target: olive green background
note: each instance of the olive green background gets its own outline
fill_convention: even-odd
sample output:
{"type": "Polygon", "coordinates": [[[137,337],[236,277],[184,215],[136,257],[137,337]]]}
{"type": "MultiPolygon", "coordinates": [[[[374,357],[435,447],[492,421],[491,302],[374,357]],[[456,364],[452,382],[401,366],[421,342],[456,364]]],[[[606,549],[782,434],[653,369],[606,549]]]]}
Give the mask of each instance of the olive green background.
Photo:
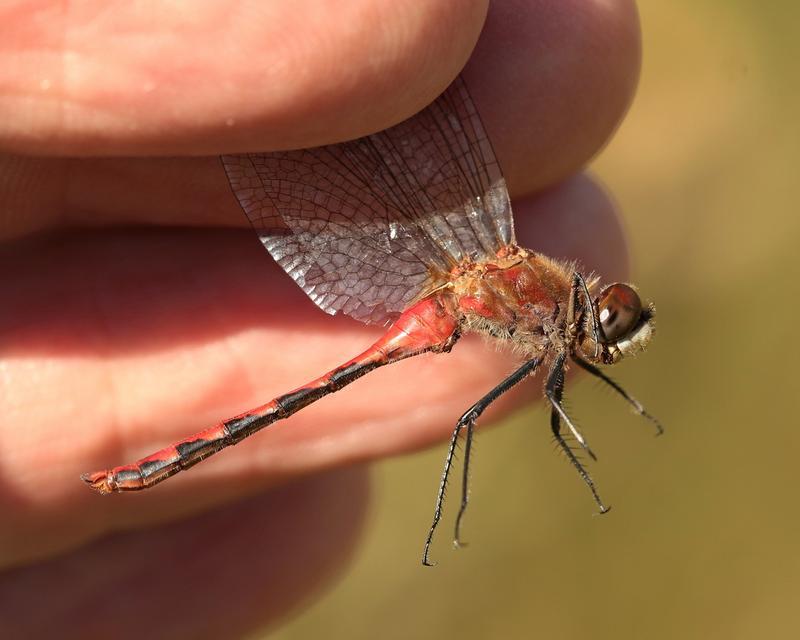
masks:
{"type": "Polygon", "coordinates": [[[466,520],[469,549],[452,552],[449,542],[456,493],[434,552],[439,564],[433,571],[419,566],[420,547],[429,519],[444,448],[376,465],[374,505],[363,546],[347,576],[304,613],[270,635],[281,640],[316,638],[525,638],[794,638],[800,621],[800,541],[797,340],[800,221],[797,198],[800,107],[800,5],[793,2],[651,0],[640,2],[644,47],[642,77],[636,101],[616,136],[591,169],[609,187],[624,213],[633,253],[633,280],[658,306],[658,334],[646,355],[614,368],[615,376],[665,422],[668,434],[658,439],[619,400],[585,377],[568,389],[570,405],[601,459],[590,468],[612,513],[598,518],[587,491],[551,444],[546,411],[539,405],[516,413],[500,428],[479,433],[474,461],[471,510],[466,520]]]}

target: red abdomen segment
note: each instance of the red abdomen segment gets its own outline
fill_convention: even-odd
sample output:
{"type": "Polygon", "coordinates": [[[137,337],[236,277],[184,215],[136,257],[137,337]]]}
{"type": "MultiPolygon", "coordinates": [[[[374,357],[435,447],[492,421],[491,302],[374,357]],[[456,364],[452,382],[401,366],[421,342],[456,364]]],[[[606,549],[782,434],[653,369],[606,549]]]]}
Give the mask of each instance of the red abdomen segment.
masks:
{"type": "Polygon", "coordinates": [[[433,296],[423,300],[406,310],[379,340],[361,354],[313,381],[256,408],[209,428],[131,464],[82,475],[82,479],[101,493],[137,490],[148,488],[253,434],[276,421],[287,417],[319,399],[341,388],[377,367],[429,351],[439,352],[448,351],[458,338],[458,321],[443,297],[433,296]]]}

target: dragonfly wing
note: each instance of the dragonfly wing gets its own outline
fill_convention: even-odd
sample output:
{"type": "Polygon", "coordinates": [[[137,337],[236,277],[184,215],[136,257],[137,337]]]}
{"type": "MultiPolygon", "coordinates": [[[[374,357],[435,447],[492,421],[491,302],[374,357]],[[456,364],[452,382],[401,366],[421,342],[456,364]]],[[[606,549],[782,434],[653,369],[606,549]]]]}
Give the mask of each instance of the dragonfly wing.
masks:
{"type": "Polygon", "coordinates": [[[310,149],[223,156],[223,162],[233,190],[266,249],[317,305],[330,314],[342,312],[364,322],[383,324],[397,316],[414,300],[447,279],[448,270],[464,260],[492,259],[498,249],[514,241],[512,211],[502,174],[464,82],[459,77],[437,100],[415,116],[387,130],[352,141],[310,149]]]}

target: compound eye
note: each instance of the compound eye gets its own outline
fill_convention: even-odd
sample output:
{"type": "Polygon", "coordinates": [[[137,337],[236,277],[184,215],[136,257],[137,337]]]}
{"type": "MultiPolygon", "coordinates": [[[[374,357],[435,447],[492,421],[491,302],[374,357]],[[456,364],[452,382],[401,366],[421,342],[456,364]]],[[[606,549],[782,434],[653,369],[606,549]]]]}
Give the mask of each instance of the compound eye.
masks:
{"type": "Polygon", "coordinates": [[[634,289],[627,285],[619,283],[615,283],[605,288],[601,293],[598,300],[599,323],[606,343],[613,343],[627,335],[636,327],[640,319],[642,311],[642,302],[634,289]]]}

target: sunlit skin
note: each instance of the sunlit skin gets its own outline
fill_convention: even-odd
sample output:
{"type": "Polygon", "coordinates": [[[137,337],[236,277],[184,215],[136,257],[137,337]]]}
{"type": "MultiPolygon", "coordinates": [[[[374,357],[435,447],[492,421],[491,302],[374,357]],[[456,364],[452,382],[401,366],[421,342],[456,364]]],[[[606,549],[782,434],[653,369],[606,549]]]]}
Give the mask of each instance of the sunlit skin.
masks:
{"type": "MultiPolygon", "coordinates": [[[[0,326],[3,405],[0,500],[6,525],[0,528],[2,560],[9,569],[0,579],[0,625],[35,624],[40,601],[59,593],[59,625],[86,624],[82,613],[91,601],[98,630],[110,621],[133,632],[133,622],[157,616],[166,632],[188,624],[173,596],[199,563],[212,573],[240,576],[193,586],[200,602],[230,602],[230,607],[210,607],[203,629],[249,630],[277,618],[344,567],[357,542],[368,482],[361,471],[319,474],[324,470],[424,446],[445,439],[456,416],[511,369],[509,357],[468,341],[447,357],[399,364],[297,416],[282,429],[230,452],[143,500],[99,503],[76,478],[94,463],[130,457],[264,400],[270,390],[305,381],[309,372],[326,370],[374,339],[375,330],[320,313],[254,242],[215,157],[218,153],[327,142],[322,136],[352,137],[407,117],[444,87],[467,59],[484,15],[454,2],[430,2],[413,30],[391,2],[373,2],[365,21],[383,20],[385,40],[376,40],[366,24],[350,47],[339,47],[335,32],[325,42],[338,51],[335,68],[354,70],[351,84],[331,80],[331,56],[318,46],[331,19],[285,25],[307,35],[308,49],[268,51],[270,30],[291,17],[259,15],[224,22],[231,3],[192,4],[193,28],[167,40],[157,54],[142,45],[154,29],[175,30],[168,20],[127,21],[126,29],[142,33],[119,47],[105,46],[116,26],[99,20],[73,38],[76,24],[55,20],[37,23],[22,9],[1,16],[0,143],[10,152],[39,154],[37,160],[4,155],[0,235],[10,241],[1,252],[4,308],[0,326]],[[57,77],[54,60],[29,54],[67,40],[85,43],[87,59],[102,66],[72,90],[95,108],[74,113],[68,127],[50,108],[22,108],[19,96],[41,96],[37,77],[57,77]],[[258,553],[187,557],[138,598],[136,612],[118,605],[129,579],[163,567],[179,548],[200,549],[223,536],[239,549],[255,522],[260,524],[258,553]],[[185,63],[224,38],[236,41],[219,65],[204,66],[203,83],[186,72],[185,63]],[[269,60],[288,59],[281,94],[253,91],[269,60]],[[398,419],[393,403],[412,398],[420,408],[413,425],[398,419]],[[304,473],[303,483],[268,491],[232,507],[229,502],[304,473]],[[278,367],[267,358],[251,357],[278,351],[293,354],[278,367]],[[32,231],[55,231],[50,240],[18,240],[32,231]],[[131,159],[72,160],[62,156],[121,155],[131,159]],[[260,54],[256,57],[236,31],[246,27],[260,54]],[[114,64],[115,92],[103,92],[110,64],[114,64]],[[305,65],[302,83],[294,77],[292,62],[305,65]],[[63,233],[75,224],[95,229],[90,233],[63,233]],[[279,563],[286,556],[307,558],[305,563],[279,563]],[[160,536],[142,536],[146,527],[159,527],[160,536]],[[129,225],[150,225],[147,233],[131,232],[129,225]],[[406,35],[421,29],[430,34],[422,40],[406,35]],[[410,375],[414,389],[397,392],[410,375]],[[19,589],[26,579],[38,589],[19,589]],[[111,529],[124,533],[100,540],[111,529]],[[478,357],[483,368],[468,367],[478,357]]],[[[626,254],[614,209],[603,192],[577,173],[608,139],[631,98],[638,69],[638,25],[628,2],[573,2],[502,4],[492,14],[465,73],[510,185],[520,245],[580,260],[610,281],[625,280],[626,254]]],[[[511,395],[504,409],[539,396],[538,386],[511,395]]],[[[47,98],[57,104],[62,97],[52,84],[47,98]]]]}

